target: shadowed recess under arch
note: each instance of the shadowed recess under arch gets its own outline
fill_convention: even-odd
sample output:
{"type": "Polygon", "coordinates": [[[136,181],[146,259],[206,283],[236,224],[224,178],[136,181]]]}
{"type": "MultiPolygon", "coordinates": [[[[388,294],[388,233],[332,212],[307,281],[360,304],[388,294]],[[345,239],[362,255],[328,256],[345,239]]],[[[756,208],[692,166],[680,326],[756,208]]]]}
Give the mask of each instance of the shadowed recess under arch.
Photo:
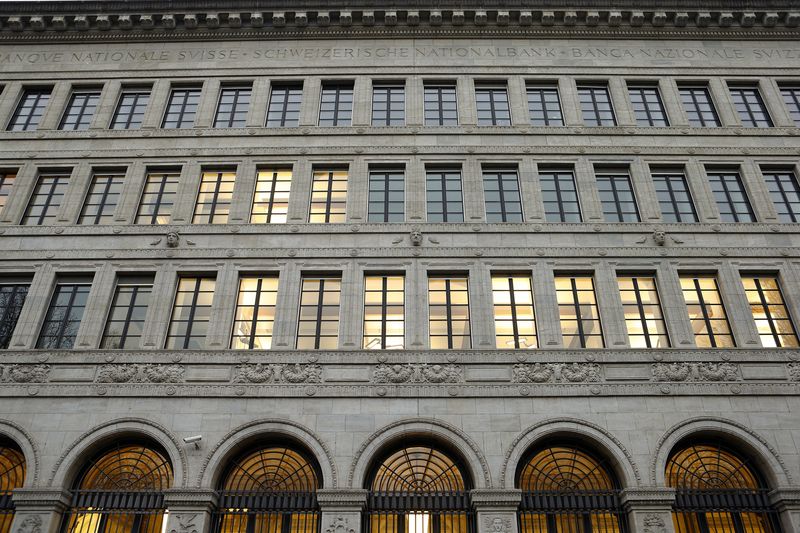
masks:
{"type": "Polygon", "coordinates": [[[297,491],[312,492],[320,488],[320,481],[315,468],[310,461],[293,449],[282,446],[261,448],[248,453],[233,461],[223,483],[222,490],[227,491],[297,491]]]}
{"type": "Polygon", "coordinates": [[[466,485],[463,474],[457,464],[445,453],[429,446],[409,446],[394,452],[381,462],[376,471],[370,487],[372,491],[389,492],[453,492],[466,490],[466,485]]]}
{"type": "Polygon", "coordinates": [[[23,487],[26,474],[26,465],[25,458],[22,452],[17,448],[5,443],[0,446],[0,533],[8,533],[11,528],[14,512],[14,508],[12,500],[12,493],[13,489],[23,487]]]}

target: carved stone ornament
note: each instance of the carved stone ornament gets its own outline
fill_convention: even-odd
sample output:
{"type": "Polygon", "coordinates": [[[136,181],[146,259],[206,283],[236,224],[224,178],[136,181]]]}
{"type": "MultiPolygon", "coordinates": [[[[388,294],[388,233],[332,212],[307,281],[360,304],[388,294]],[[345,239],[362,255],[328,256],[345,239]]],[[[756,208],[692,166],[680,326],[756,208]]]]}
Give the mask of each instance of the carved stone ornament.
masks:
{"type": "Polygon", "coordinates": [[[176,514],[175,518],[178,523],[178,527],[170,529],[170,533],[198,533],[197,525],[195,523],[198,513],[184,513],[182,514],[176,514]]]}
{"type": "Polygon", "coordinates": [[[792,362],[787,364],[787,371],[790,381],[800,381],[800,362],[792,362]]]}
{"type": "Polygon", "coordinates": [[[41,533],[42,529],[42,518],[38,515],[30,515],[23,519],[21,523],[17,529],[17,533],[41,533]]]}
{"type": "Polygon", "coordinates": [[[322,367],[318,364],[266,364],[258,363],[256,364],[241,364],[236,366],[237,372],[233,380],[234,383],[287,383],[293,384],[306,383],[322,383],[322,367]]]}
{"type": "Polygon", "coordinates": [[[383,363],[376,367],[373,373],[373,382],[398,384],[409,383],[458,383],[463,382],[463,370],[461,366],[451,364],[445,365],[420,363],[395,364],[391,365],[383,363]]]}
{"type": "Polygon", "coordinates": [[[532,364],[520,363],[514,365],[512,371],[512,382],[519,383],[539,383],[558,382],[581,383],[591,383],[602,382],[603,378],[600,366],[595,363],[536,363],[532,364]]]}
{"type": "Polygon", "coordinates": [[[349,526],[349,519],[341,516],[336,516],[331,522],[329,526],[325,529],[325,533],[355,533],[355,529],[349,526]]]}
{"type": "Polygon", "coordinates": [[[484,531],[491,533],[513,533],[511,518],[494,515],[489,515],[484,518],[484,531]]]}
{"type": "Polygon", "coordinates": [[[416,226],[411,229],[410,235],[410,241],[413,246],[421,246],[423,242],[423,235],[421,229],[416,226]]]}
{"type": "Polygon", "coordinates": [[[0,365],[0,382],[5,383],[43,383],[47,382],[51,367],[45,364],[30,365],[22,364],[10,364],[6,365],[0,365]]]}
{"type": "Polygon", "coordinates": [[[184,382],[185,367],[181,365],[155,364],[126,364],[105,364],[100,366],[95,379],[95,383],[179,383],[184,382]]]}
{"type": "Polygon", "coordinates": [[[645,517],[643,521],[644,528],[643,533],[666,533],[666,526],[664,521],[662,517],[653,513],[648,513],[645,517]]]}
{"type": "Polygon", "coordinates": [[[727,362],[713,363],[715,362],[702,362],[698,363],[682,362],[677,362],[673,363],[655,363],[651,365],[652,375],[652,380],[658,382],[710,381],[710,382],[737,381],[741,381],[739,366],[733,363],[727,362]]]}

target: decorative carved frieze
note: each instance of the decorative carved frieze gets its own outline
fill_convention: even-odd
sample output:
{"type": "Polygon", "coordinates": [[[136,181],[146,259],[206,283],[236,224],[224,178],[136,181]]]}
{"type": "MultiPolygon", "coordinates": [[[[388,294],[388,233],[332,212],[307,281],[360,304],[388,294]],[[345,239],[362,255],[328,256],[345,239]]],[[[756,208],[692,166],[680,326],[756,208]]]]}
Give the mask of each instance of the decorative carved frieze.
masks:
{"type": "Polygon", "coordinates": [[[51,368],[49,364],[5,364],[0,366],[0,382],[7,383],[47,383],[51,368]]]}
{"type": "Polygon", "coordinates": [[[800,363],[796,362],[791,362],[786,364],[787,372],[788,376],[791,381],[800,381],[800,363]]]}
{"type": "Polygon", "coordinates": [[[739,365],[728,362],[675,362],[671,363],[654,363],[651,368],[653,381],[666,382],[707,381],[715,382],[728,381],[738,381],[742,380],[739,365]]]}
{"type": "Polygon", "coordinates": [[[373,370],[373,382],[397,384],[410,383],[458,383],[463,382],[463,368],[458,365],[449,364],[445,365],[421,363],[392,364],[380,364],[373,370]]]}
{"type": "Polygon", "coordinates": [[[122,363],[123,364],[106,364],[99,367],[94,382],[101,383],[180,383],[184,381],[185,368],[183,365],[122,363]]]}
{"type": "Polygon", "coordinates": [[[593,363],[535,363],[531,364],[521,363],[513,365],[512,382],[519,383],[549,383],[556,382],[579,383],[595,383],[604,381],[600,365],[593,363]]]}
{"type": "Polygon", "coordinates": [[[288,383],[292,384],[309,383],[322,383],[322,367],[318,364],[280,364],[244,363],[236,366],[236,374],[233,379],[233,383],[288,383]]]}

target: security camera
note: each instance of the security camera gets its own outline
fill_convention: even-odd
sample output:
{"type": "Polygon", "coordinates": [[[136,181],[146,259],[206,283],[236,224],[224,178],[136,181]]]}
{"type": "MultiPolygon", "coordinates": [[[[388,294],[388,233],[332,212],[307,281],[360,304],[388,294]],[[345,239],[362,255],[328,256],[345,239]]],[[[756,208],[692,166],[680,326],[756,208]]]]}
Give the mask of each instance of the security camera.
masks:
{"type": "Polygon", "coordinates": [[[202,440],[202,435],[196,435],[194,436],[185,437],[184,436],[183,441],[188,444],[194,444],[196,448],[200,448],[198,443],[202,440]]]}

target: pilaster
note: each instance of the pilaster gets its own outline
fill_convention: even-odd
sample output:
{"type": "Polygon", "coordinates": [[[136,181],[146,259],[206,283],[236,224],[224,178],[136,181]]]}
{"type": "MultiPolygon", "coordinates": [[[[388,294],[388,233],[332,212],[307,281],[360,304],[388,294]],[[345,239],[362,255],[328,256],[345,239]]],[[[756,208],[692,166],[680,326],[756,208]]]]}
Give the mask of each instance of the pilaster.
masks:
{"type": "Polygon", "coordinates": [[[216,280],[210,320],[206,340],[206,348],[211,349],[219,349],[228,347],[233,316],[238,294],[238,265],[227,262],[217,264],[216,280]]]}
{"type": "Polygon", "coordinates": [[[405,286],[407,291],[405,302],[415,302],[420,312],[414,313],[406,313],[406,346],[410,349],[423,349],[428,347],[429,333],[428,310],[428,276],[426,265],[415,257],[407,271],[407,278],[405,286]]]}
{"type": "Polygon", "coordinates": [[[464,206],[464,222],[468,223],[485,222],[485,205],[483,200],[482,177],[482,170],[481,165],[475,157],[469,157],[463,162],[461,174],[462,184],[462,190],[464,206]]]}
{"type": "Polygon", "coordinates": [[[313,167],[311,162],[306,158],[300,158],[293,167],[292,183],[289,201],[287,222],[292,223],[304,223],[308,221],[312,182],[313,182],[313,167]]]}
{"type": "Polygon", "coordinates": [[[24,89],[23,83],[18,81],[10,81],[5,84],[0,101],[0,128],[5,129],[8,125],[15,110],[18,105],[24,89]]]}
{"type": "Polygon", "coordinates": [[[540,348],[557,347],[561,345],[562,339],[555,288],[554,273],[551,265],[541,262],[532,264],[532,280],[535,318],[537,328],[538,344],[540,348]]]}
{"type": "Polygon", "coordinates": [[[108,263],[104,263],[97,268],[93,277],[91,288],[79,329],[75,339],[75,349],[93,349],[99,346],[103,332],[106,317],[114,292],[116,275],[114,266],[108,263]]]}
{"type": "Polygon", "coordinates": [[[259,77],[253,83],[249,110],[246,123],[247,127],[264,127],[266,123],[266,117],[270,96],[270,88],[271,86],[269,78],[259,77]]]}
{"type": "Polygon", "coordinates": [[[658,294],[668,331],[672,348],[691,348],[695,346],[694,335],[686,308],[686,304],[682,296],[682,289],[678,272],[670,264],[659,262],[656,270],[658,294]]]}
{"type": "Polygon", "coordinates": [[[273,348],[280,349],[294,348],[295,336],[297,328],[301,282],[301,269],[296,261],[290,261],[281,268],[276,301],[276,308],[282,312],[276,313],[273,329],[273,348]]]}
{"type": "Polygon", "coordinates": [[[161,127],[164,113],[170,93],[170,82],[165,79],[158,79],[153,83],[147,108],[143,117],[142,125],[142,129],[156,129],[161,127]]]}
{"type": "Polygon", "coordinates": [[[491,269],[484,261],[470,265],[469,274],[470,324],[472,343],[472,348],[479,349],[492,349],[496,345],[493,319],[494,313],[492,298],[491,269]]]}
{"type": "Polygon", "coordinates": [[[9,347],[13,349],[29,349],[35,346],[41,322],[46,312],[52,290],[55,284],[56,275],[53,263],[46,262],[38,266],[30,285],[26,299],[16,325],[9,347]]]}
{"type": "Polygon", "coordinates": [[[131,224],[134,222],[146,175],[146,168],[144,163],[138,160],[135,160],[128,164],[125,175],[122,193],[114,214],[114,223],[125,224],[131,224]]]}
{"type": "Polygon", "coordinates": [[[101,93],[101,97],[89,130],[98,130],[107,129],[110,125],[121,90],[122,86],[120,80],[109,80],[105,85],[101,93]]]}
{"type": "Polygon", "coordinates": [[[471,501],[476,513],[477,533],[518,533],[517,513],[521,499],[521,491],[517,489],[475,489],[470,492],[471,501]]]}
{"type": "Polygon", "coordinates": [[[563,117],[565,126],[582,126],[583,122],[581,112],[580,102],[578,97],[576,80],[572,77],[560,76],[558,80],[558,87],[563,117]]]}
{"type": "Polygon", "coordinates": [[[731,98],[727,85],[723,79],[719,78],[711,78],[709,81],[709,89],[722,126],[727,127],[742,127],[742,124],[731,98]]]}
{"type": "Polygon", "coordinates": [[[177,488],[166,490],[164,496],[165,507],[170,511],[165,518],[167,522],[164,531],[173,532],[209,533],[211,527],[212,512],[216,508],[218,500],[216,491],[201,489],[177,488]]]}
{"type": "Polygon", "coordinates": [[[252,158],[245,158],[239,163],[236,170],[236,182],[234,188],[229,216],[229,223],[233,224],[248,223],[257,176],[257,171],[255,163],[252,158]]]}
{"type": "Polygon", "coordinates": [[[153,285],[153,294],[161,296],[153,299],[146,315],[143,330],[142,349],[163,349],[169,326],[174,300],[174,294],[177,287],[177,267],[170,262],[160,267],[156,272],[153,285]]]}
{"type": "Polygon", "coordinates": [[[581,206],[582,215],[584,222],[604,222],[602,208],[595,180],[594,171],[594,167],[587,158],[580,158],[575,165],[575,179],[581,206]]]}
{"type": "Polygon", "coordinates": [[[220,80],[216,78],[210,78],[204,82],[194,124],[194,128],[208,128],[212,127],[215,110],[219,96],[220,84],[220,80]]]}
{"type": "Polygon", "coordinates": [[[362,275],[356,264],[356,260],[350,260],[342,263],[340,304],[339,315],[339,347],[346,349],[356,349],[361,347],[362,316],[363,310],[363,297],[362,293],[363,285],[362,275]]]}
{"type": "Polygon", "coordinates": [[[522,126],[530,124],[530,120],[527,101],[526,83],[524,78],[520,76],[513,76],[508,79],[508,93],[511,116],[511,124],[518,126],[522,126]]]}
{"type": "Polygon", "coordinates": [[[628,516],[630,531],[646,533],[675,533],[672,517],[672,508],[675,498],[674,489],[658,487],[647,487],[635,489],[626,489],[622,491],[621,498],[623,507],[628,516]]]}
{"type": "Polygon", "coordinates": [[[347,222],[356,223],[366,222],[367,216],[368,188],[369,190],[368,175],[369,172],[366,160],[362,157],[358,157],[350,164],[348,178],[347,209],[347,222]]]}
{"type": "Polygon", "coordinates": [[[363,489],[319,489],[316,494],[321,513],[321,526],[320,530],[326,533],[357,533],[363,530],[361,523],[362,513],[367,501],[367,491],[363,489]]]}
{"type": "Polygon", "coordinates": [[[707,223],[715,223],[720,221],[720,213],[706,175],[704,166],[695,159],[690,159],[685,166],[685,174],[687,181],[698,215],[699,221],[707,223]]]}
{"type": "Polygon", "coordinates": [[[680,92],[674,79],[666,77],[661,77],[658,82],[658,86],[661,96],[668,118],[670,126],[678,128],[684,128],[689,127],[689,121],[681,100],[680,92]]]}
{"type": "Polygon", "coordinates": [[[15,508],[14,516],[10,531],[22,532],[57,533],[60,529],[63,514],[70,504],[70,496],[68,492],[56,489],[22,488],[13,489],[12,498],[15,508]]]}
{"type": "Polygon", "coordinates": [[[782,487],[772,491],[769,495],[770,501],[777,511],[778,511],[782,529],[787,532],[792,531],[800,531],[800,487],[794,486],[789,487],[782,487]]]}
{"type": "Polygon", "coordinates": [[[171,221],[176,224],[190,224],[193,216],[194,206],[198,193],[202,170],[201,164],[195,160],[183,165],[178,186],[178,191],[172,213],[171,221]]]}
{"type": "Polygon", "coordinates": [[[598,265],[594,273],[596,298],[606,347],[611,348],[628,348],[627,328],[624,320],[624,311],[614,267],[604,261],[598,265]]]}
{"type": "Polygon", "coordinates": [[[424,222],[426,218],[426,171],[425,164],[417,157],[413,157],[409,163],[406,172],[405,197],[406,201],[406,213],[407,221],[412,223],[417,222],[424,222]]]}
{"type": "Polygon", "coordinates": [[[352,126],[366,126],[370,125],[371,117],[372,84],[371,79],[365,76],[357,76],[354,81],[353,90],[353,99],[352,118],[351,122],[352,126]]]}
{"type": "Polygon", "coordinates": [[[70,176],[68,188],[58,212],[56,223],[63,225],[76,223],[80,214],[86,194],[91,182],[93,173],[91,165],[85,161],[77,165],[73,168],[70,176]]]}
{"type": "Polygon", "coordinates": [[[538,167],[533,159],[526,157],[521,160],[519,164],[519,177],[522,200],[522,206],[524,213],[524,221],[529,222],[545,222],[545,216],[541,190],[538,184],[538,167]]]}
{"type": "Polygon", "coordinates": [[[637,124],[634,112],[630,100],[626,83],[624,79],[620,77],[611,77],[608,82],[608,86],[613,107],[616,115],[617,125],[625,127],[628,126],[636,126],[637,124]]]}
{"type": "Polygon", "coordinates": [[[751,313],[750,306],[741,279],[740,273],[736,267],[729,262],[725,262],[720,265],[717,277],[723,303],[734,337],[737,346],[744,348],[761,348],[760,338],[751,313]]]}
{"type": "Polygon", "coordinates": [[[71,84],[65,81],[55,82],[52,90],[48,104],[42,116],[37,129],[42,131],[47,130],[55,130],[59,127],[59,122],[69,99],[71,92],[71,84]]]}
{"type": "Polygon", "coordinates": [[[305,80],[303,86],[302,103],[300,113],[299,126],[316,126],[318,122],[321,93],[321,82],[320,78],[312,77],[305,80]]]}
{"type": "Polygon", "coordinates": [[[421,77],[415,75],[408,78],[406,82],[406,100],[405,117],[407,126],[424,126],[424,85],[421,77]]]}
{"type": "Polygon", "coordinates": [[[477,109],[474,94],[474,84],[471,76],[458,76],[457,81],[457,96],[458,104],[459,124],[463,126],[475,126],[477,123],[477,109]]]}
{"type": "Polygon", "coordinates": [[[642,222],[660,222],[662,218],[655,188],[649,173],[649,169],[641,157],[636,157],[630,165],[629,170],[642,222]]]}
{"type": "Polygon", "coordinates": [[[746,159],[741,163],[740,170],[742,174],[742,179],[746,189],[749,193],[751,204],[756,215],[756,220],[767,223],[772,222],[779,222],[778,214],[760,170],[756,164],[750,159],[746,159]]]}
{"type": "Polygon", "coordinates": [[[35,163],[29,161],[25,163],[18,169],[14,185],[3,209],[0,221],[12,224],[19,224],[24,214],[31,196],[38,180],[38,169],[35,163]]]}
{"type": "Polygon", "coordinates": [[[761,77],[758,82],[758,87],[766,106],[775,127],[794,127],[795,125],[783,99],[777,79],[769,77],[761,77]]]}

